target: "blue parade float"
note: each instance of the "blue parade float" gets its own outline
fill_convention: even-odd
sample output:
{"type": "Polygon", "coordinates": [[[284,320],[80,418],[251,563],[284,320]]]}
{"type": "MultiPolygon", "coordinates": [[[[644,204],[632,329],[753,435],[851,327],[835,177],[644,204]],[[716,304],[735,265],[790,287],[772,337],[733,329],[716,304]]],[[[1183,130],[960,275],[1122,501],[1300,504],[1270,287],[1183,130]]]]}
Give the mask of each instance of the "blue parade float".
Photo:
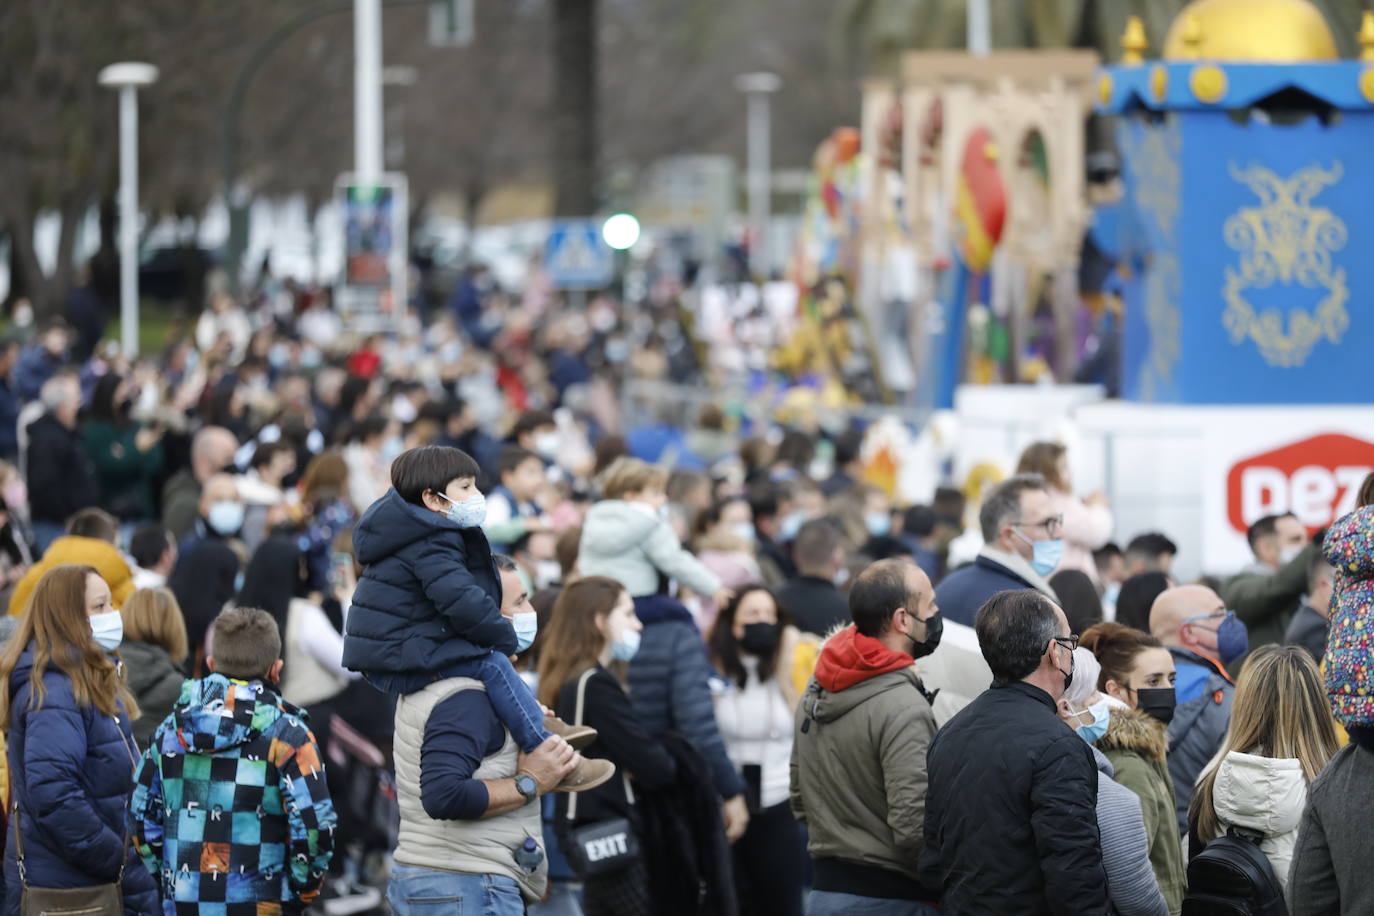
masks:
{"type": "Polygon", "coordinates": [[[1138,265],[1124,284],[1125,313],[1122,393],[1125,400],[1158,404],[1294,404],[1370,402],[1366,390],[1353,382],[1374,351],[1374,256],[1374,158],[1374,14],[1368,13],[1359,37],[1365,51],[1361,60],[1338,60],[1335,43],[1321,13],[1303,0],[1198,0],[1175,20],[1160,61],[1143,60],[1143,30],[1135,22],[1123,42],[1123,63],[1099,71],[1096,110],[1116,118],[1126,199],[1096,222],[1101,242],[1123,262],[1138,265]]]}

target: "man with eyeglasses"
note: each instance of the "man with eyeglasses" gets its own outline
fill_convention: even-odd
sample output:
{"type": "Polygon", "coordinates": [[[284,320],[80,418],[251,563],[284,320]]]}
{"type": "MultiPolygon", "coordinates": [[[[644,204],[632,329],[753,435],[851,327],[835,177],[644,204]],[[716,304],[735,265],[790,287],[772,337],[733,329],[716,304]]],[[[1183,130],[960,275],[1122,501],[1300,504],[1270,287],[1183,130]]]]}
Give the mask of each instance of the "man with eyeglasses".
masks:
{"type": "Polygon", "coordinates": [[[1071,634],[1063,610],[1035,590],[1000,591],[977,612],[975,625],[980,649],[994,676],[994,683],[936,733],[927,757],[928,783],[920,877],[924,887],[941,890],[941,908],[948,913],[1046,914],[1072,912],[1081,916],[1111,913],[1096,814],[1098,771],[1089,745],[1058,717],[1057,704],[1073,680],[1077,635],[1071,634]]]}
{"type": "Polygon", "coordinates": [[[1186,832],[1189,803],[1198,775],[1220,748],[1228,729],[1235,687],[1227,666],[1248,652],[1248,635],[1246,626],[1212,589],[1196,584],[1169,589],[1157,596],[1150,612],[1150,632],[1170,651],[1176,667],[1175,707],[1168,721],[1168,766],[1173,785],[1180,830],[1186,832]]]}
{"type": "Polygon", "coordinates": [[[994,594],[1005,590],[1034,589],[1057,604],[1058,598],[1047,579],[1057,566],[1063,551],[1062,516],[1054,514],[1044,478],[1036,474],[1020,474],[1012,477],[993,488],[985,499],[980,511],[980,524],[985,543],[973,564],[949,574],[937,588],[936,599],[947,619],[971,627],[978,611],[994,594]]]}

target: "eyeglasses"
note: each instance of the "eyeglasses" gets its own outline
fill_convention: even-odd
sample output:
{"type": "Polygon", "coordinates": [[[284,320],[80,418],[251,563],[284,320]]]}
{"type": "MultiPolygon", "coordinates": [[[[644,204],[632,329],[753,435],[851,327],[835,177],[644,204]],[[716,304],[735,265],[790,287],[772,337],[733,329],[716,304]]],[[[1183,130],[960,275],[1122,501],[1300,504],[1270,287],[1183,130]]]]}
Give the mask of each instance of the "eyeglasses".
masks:
{"type": "Polygon", "coordinates": [[[1079,634],[1071,634],[1068,636],[1054,636],[1052,640],[1072,652],[1078,648],[1080,638],[1079,634]]]}
{"type": "Polygon", "coordinates": [[[1014,523],[1017,526],[1030,529],[1041,528],[1045,530],[1047,537],[1052,538],[1056,537],[1062,529],[1063,519],[1063,515],[1059,514],[1048,518],[1040,522],[1032,523],[1022,521],[1014,523]]]}

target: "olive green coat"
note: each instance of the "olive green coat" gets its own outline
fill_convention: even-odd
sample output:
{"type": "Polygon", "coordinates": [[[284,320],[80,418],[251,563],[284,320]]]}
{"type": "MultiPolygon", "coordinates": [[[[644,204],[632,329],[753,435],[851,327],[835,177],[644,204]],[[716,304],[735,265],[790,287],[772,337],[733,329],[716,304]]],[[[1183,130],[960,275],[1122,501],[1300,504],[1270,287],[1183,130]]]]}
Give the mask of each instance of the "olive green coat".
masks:
{"type": "Polygon", "coordinates": [[[1180,915],[1186,886],[1186,868],[1175,809],[1174,790],[1166,763],[1167,741],[1164,724],[1138,710],[1113,709],[1107,733],[1095,743],[1113,765],[1116,782],[1132,791],[1140,798],[1149,846],[1151,864],[1172,916],[1180,915]]]}

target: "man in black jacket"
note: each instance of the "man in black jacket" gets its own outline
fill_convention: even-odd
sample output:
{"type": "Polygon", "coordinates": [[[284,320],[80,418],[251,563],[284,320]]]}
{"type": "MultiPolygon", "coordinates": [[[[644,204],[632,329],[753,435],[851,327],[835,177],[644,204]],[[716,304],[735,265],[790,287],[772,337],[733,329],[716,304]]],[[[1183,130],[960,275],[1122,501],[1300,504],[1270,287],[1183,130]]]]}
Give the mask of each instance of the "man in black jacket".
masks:
{"type": "Polygon", "coordinates": [[[242,567],[239,555],[230,544],[231,539],[236,538],[242,526],[243,508],[234,478],[226,474],[217,474],[207,480],[203,490],[194,534],[179,547],[177,564],[167,582],[176,597],[184,615],[190,648],[196,654],[202,648],[209,628],[220,611],[239,589],[238,577],[242,567]]]}
{"type": "Polygon", "coordinates": [[[77,376],[61,372],[42,385],[40,398],[47,412],[29,425],[26,466],[31,515],[39,554],[43,552],[51,542],[62,535],[66,521],[79,510],[99,503],[99,491],[93,464],[76,424],[81,404],[81,393],[77,376]]]}
{"type": "Polygon", "coordinates": [[[837,627],[846,626],[852,622],[848,601],[835,584],[835,578],[845,567],[846,556],[840,528],[832,519],[824,518],[807,522],[801,528],[794,543],[793,552],[800,574],[778,589],[778,601],[787,609],[802,632],[824,637],[837,627]]]}
{"type": "Polygon", "coordinates": [[[1096,816],[1097,772],[1089,746],[1056,716],[1056,704],[1072,680],[1075,643],[1063,611],[1036,590],[1021,590],[996,593],[978,612],[975,623],[980,648],[995,678],[992,686],[957,715],[935,737],[928,756],[928,787],[920,880],[928,887],[943,889],[942,911],[949,914],[1012,914],[1106,914],[1110,912],[1096,816]]]}

